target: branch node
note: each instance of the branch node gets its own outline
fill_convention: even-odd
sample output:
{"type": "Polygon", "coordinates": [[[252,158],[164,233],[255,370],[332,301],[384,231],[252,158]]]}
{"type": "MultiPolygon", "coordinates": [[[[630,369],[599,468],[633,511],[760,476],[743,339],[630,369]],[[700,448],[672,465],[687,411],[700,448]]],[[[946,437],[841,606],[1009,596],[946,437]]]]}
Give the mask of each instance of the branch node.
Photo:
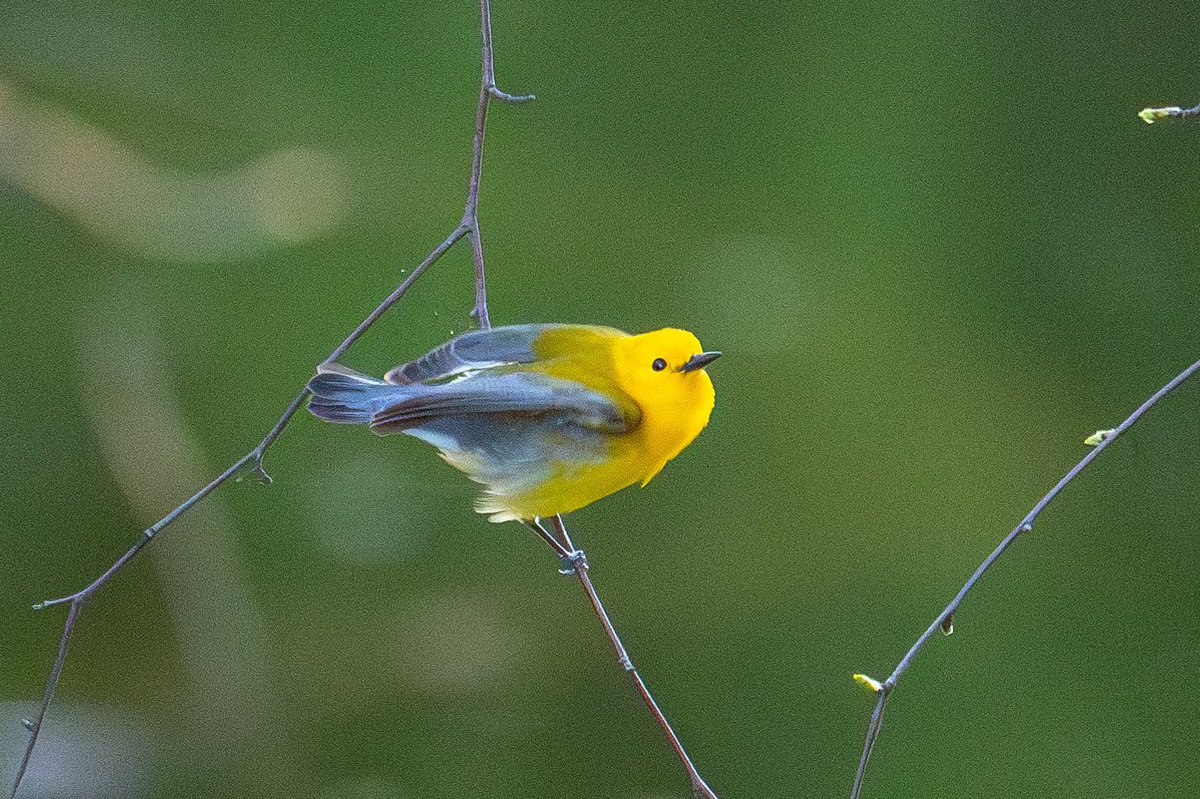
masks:
{"type": "Polygon", "coordinates": [[[1018,528],[1018,534],[1024,534],[1029,533],[1033,531],[1033,523],[1030,521],[1026,521],[1021,524],[1018,528]]]}
{"type": "Polygon", "coordinates": [[[878,695],[883,689],[883,684],[877,680],[865,674],[859,673],[852,674],[852,679],[871,692],[878,695]]]}
{"type": "Polygon", "coordinates": [[[28,718],[23,718],[20,720],[22,726],[28,731],[33,732],[36,726],[34,721],[28,718]]]}
{"type": "Polygon", "coordinates": [[[1084,443],[1089,446],[1097,446],[1110,438],[1114,437],[1117,433],[1117,429],[1102,429],[1097,431],[1084,439],[1084,443]]]}
{"type": "Polygon", "coordinates": [[[1167,107],[1147,107],[1138,112],[1138,117],[1147,124],[1154,124],[1155,122],[1182,117],[1185,110],[1178,106],[1169,106],[1167,107]]]}
{"type": "Polygon", "coordinates": [[[32,608],[35,612],[66,604],[73,602],[81,594],[73,594],[63,597],[42,601],[33,605],[32,608]]]}
{"type": "Polygon", "coordinates": [[[1154,108],[1150,107],[1144,108],[1138,112],[1138,117],[1147,124],[1152,124],[1156,122],[1180,116],[1183,110],[1181,107],[1175,106],[1154,108]]]}
{"type": "Polygon", "coordinates": [[[954,630],[954,613],[952,612],[942,619],[939,625],[941,631],[944,635],[949,636],[953,634],[954,630]]]}
{"type": "Polygon", "coordinates": [[[1182,108],[1178,106],[1156,107],[1145,108],[1138,112],[1138,117],[1148,124],[1154,124],[1154,122],[1182,119],[1186,119],[1200,115],[1200,105],[1189,108],[1182,108]]]}
{"type": "Polygon", "coordinates": [[[574,576],[578,574],[578,570],[587,571],[589,567],[585,553],[581,550],[577,549],[567,553],[560,558],[564,568],[559,569],[559,574],[566,576],[574,576]]]}
{"type": "Polygon", "coordinates": [[[522,104],[532,102],[536,100],[536,95],[531,94],[525,95],[513,95],[502,91],[494,84],[488,86],[487,91],[490,96],[501,102],[512,104],[522,104]]]}
{"type": "Polygon", "coordinates": [[[248,476],[258,483],[262,485],[271,485],[274,481],[266,471],[263,465],[263,453],[259,452],[255,452],[254,456],[248,460],[246,464],[233,478],[235,483],[245,483],[248,476]]]}

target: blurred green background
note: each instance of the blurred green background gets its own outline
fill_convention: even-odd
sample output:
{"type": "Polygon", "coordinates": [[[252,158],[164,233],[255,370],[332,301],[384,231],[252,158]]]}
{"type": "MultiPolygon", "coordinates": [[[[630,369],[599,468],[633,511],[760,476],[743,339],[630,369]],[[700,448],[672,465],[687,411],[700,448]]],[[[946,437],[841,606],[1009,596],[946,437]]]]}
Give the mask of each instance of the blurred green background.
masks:
{"type": "MultiPolygon", "coordinates": [[[[1200,98],[1194,7],[1186,3],[932,3],[865,10],[858,4],[498,3],[493,10],[500,87],[540,95],[532,107],[492,107],[481,209],[495,324],[550,320],[690,329],[727,356],[711,369],[719,399],[710,428],[645,491],[627,490],[568,519],[631,652],[708,780],[722,797],[844,796],[848,791],[871,703],[849,674],[885,675],[993,545],[1084,452],[1083,437],[1116,422],[1199,354],[1200,129],[1184,124],[1145,127],[1136,110],[1200,98]]],[[[246,3],[47,4],[19,1],[0,10],[0,326],[6,345],[0,468],[0,772],[8,783],[55,649],[63,612],[31,613],[29,603],[83,587],[155,520],[255,444],[328,351],[452,228],[461,214],[479,69],[477,8],[469,2],[258,6],[246,3]]],[[[613,660],[575,582],[558,577],[550,553],[517,525],[491,526],[469,509],[474,488],[420,444],[320,424],[300,414],[268,456],[273,486],[230,484],[167,533],[87,608],[24,797],[686,797],[686,781],[613,660]]],[[[1197,533],[1200,385],[1175,395],[1065,493],[964,606],[953,639],[936,639],[894,696],[868,780],[866,796],[1196,796],[1200,626],[1197,533]]],[[[378,372],[470,326],[470,253],[457,247],[344,360],[378,372]]]]}

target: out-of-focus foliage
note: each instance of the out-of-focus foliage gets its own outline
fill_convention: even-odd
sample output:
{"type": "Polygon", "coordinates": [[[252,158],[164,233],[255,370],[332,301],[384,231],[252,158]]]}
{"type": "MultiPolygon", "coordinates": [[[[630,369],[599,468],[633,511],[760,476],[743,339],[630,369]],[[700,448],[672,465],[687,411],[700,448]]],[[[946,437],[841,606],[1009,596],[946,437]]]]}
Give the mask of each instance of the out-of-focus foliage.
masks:
{"type": "MultiPolygon", "coordinates": [[[[1116,422],[1199,353],[1200,128],[1143,125],[1136,110],[1200,96],[1194,12],[1188,4],[757,4],[499,2],[494,9],[498,77],[504,89],[538,93],[535,106],[493,108],[481,208],[495,323],[587,320],[631,329],[684,326],[727,355],[711,369],[719,395],[711,428],[645,491],[628,490],[569,519],[627,643],[712,786],[727,797],[833,796],[848,789],[871,702],[849,675],[883,676],[997,540],[1086,449],[1081,439],[1116,422]]],[[[29,603],[82,587],[156,519],[259,440],[319,360],[458,221],[479,70],[477,9],[470,4],[58,4],[19,1],[0,11],[0,328],[6,345],[0,509],[0,767],[8,780],[58,637],[61,612],[29,613],[29,603]]],[[[85,611],[27,797],[683,797],[687,784],[613,661],[577,587],[523,528],[489,525],[469,510],[474,489],[420,444],[297,418],[267,459],[274,486],[230,485],[172,529],[85,611]]],[[[1111,448],[989,576],[896,692],[868,781],[868,796],[1195,796],[1199,710],[1184,681],[1200,656],[1198,387],[1186,388],[1111,448]]],[[[467,250],[455,250],[345,360],[379,371],[470,325],[471,269],[467,250]]]]}

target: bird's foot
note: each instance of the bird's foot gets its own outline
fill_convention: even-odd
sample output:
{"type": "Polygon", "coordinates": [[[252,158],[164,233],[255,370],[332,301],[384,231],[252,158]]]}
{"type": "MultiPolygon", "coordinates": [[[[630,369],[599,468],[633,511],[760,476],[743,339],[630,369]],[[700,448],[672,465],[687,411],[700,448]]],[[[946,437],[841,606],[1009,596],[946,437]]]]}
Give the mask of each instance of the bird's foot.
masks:
{"type": "Polygon", "coordinates": [[[578,569],[588,570],[588,564],[585,553],[581,550],[576,549],[570,552],[560,558],[564,568],[559,570],[559,573],[565,576],[573,576],[577,574],[578,569]]]}

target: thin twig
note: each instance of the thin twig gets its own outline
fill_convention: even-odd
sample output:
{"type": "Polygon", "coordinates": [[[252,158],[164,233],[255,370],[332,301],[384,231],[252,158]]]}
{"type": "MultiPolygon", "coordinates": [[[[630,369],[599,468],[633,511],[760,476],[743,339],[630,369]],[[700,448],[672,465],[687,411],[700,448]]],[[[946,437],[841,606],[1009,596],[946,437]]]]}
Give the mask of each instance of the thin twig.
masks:
{"type": "Polygon", "coordinates": [[[467,199],[460,227],[468,236],[476,276],[476,301],[472,312],[482,329],[491,329],[491,324],[487,305],[484,257],[477,213],[479,190],[482,175],[483,155],[488,107],[492,99],[510,103],[521,103],[535,100],[535,95],[516,96],[508,94],[498,89],[495,81],[489,0],[480,0],[480,8],[482,39],[482,70],[481,89],[477,107],[472,157],[467,199]]]}
{"type": "MultiPolygon", "coordinates": [[[[45,719],[61,678],[73,632],[83,606],[138,554],[156,535],[176,521],[224,483],[248,470],[264,484],[272,481],[263,466],[264,456],[305,402],[309,393],[306,387],[294,397],[270,431],[253,449],[230,466],[210,483],[143,532],[134,545],[93,582],[79,592],[33,605],[38,610],[66,604],[70,606],[60,639],[56,658],[46,683],[41,704],[35,717],[23,720],[29,736],[9,797],[15,799],[27,771],[45,719]]],[[[481,180],[487,109],[492,99],[510,102],[524,102],[535,98],[507,95],[495,86],[489,0],[480,0],[483,70],[473,138],[472,155],[464,213],[460,222],[442,242],[337,346],[326,360],[337,360],[385,313],[407,293],[417,279],[456,243],[465,237],[470,239],[475,269],[476,294],[473,312],[482,328],[489,328],[483,255],[478,220],[478,200],[481,180]]]]}
{"type": "Polygon", "coordinates": [[[1183,108],[1178,106],[1158,107],[1147,107],[1138,112],[1138,117],[1148,124],[1172,120],[1186,120],[1200,116],[1200,104],[1190,108],[1183,108]]]}
{"type": "Polygon", "coordinates": [[[1095,437],[1096,445],[1041,498],[1029,512],[998,545],[976,570],[951,601],[910,648],[888,678],[881,683],[867,679],[875,688],[877,699],[866,734],[863,750],[852,787],[851,799],[859,799],[868,762],[881,728],[885,706],[889,695],[923,649],[937,633],[951,630],[955,613],[972,588],[1018,537],[1031,531],[1038,516],[1060,493],[1074,479],[1112,443],[1131,427],[1148,411],[1200,370],[1200,360],[1183,371],[1144,402],[1117,427],[1095,437]]]}
{"type": "Polygon", "coordinates": [[[675,754],[685,770],[696,797],[700,799],[719,799],[701,777],[677,735],[649,691],[630,658],[595,589],[589,574],[589,568],[585,554],[574,546],[560,514],[550,518],[553,535],[535,521],[530,525],[559,556],[566,567],[562,573],[577,576],[593,610],[602,626],[620,666],[630,677],[637,692],[663,733],[675,754]]]}

